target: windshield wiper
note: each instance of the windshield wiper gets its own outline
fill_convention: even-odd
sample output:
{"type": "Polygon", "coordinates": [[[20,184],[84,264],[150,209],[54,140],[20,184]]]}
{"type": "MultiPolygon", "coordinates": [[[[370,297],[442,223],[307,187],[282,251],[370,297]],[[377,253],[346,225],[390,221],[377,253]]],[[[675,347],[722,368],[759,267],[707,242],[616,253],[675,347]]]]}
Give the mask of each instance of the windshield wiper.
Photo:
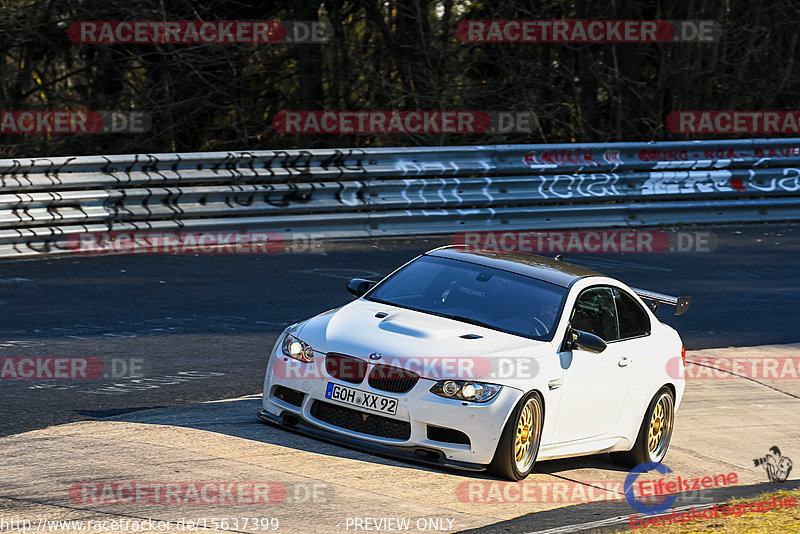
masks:
{"type": "Polygon", "coordinates": [[[384,300],[370,296],[365,296],[364,299],[368,301],[397,307],[405,307],[400,305],[384,300]]]}
{"type": "Polygon", "coordinates": [[[499,330],[498,327],[475,319],[463,316],[458,315],[454,315],[442,314],[443,317],[463,322],[470,324],[487,328],[495,330],[499,330]]]}

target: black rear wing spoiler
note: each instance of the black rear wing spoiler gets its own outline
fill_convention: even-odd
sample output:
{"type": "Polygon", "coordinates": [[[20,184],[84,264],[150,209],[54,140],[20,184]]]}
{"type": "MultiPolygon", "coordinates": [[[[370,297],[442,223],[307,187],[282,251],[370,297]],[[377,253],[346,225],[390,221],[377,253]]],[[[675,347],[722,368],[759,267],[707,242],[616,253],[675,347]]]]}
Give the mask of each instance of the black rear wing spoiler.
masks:
{"type": "Polygon", "coordinates": [[[671,296],[655,292],[634,288],[631,288],[636,294],[644,300],[649,300],[652,302],[651,306],[654,313],[655,313],[660,303],[662,303],[675,306],[675,310],[674,315],[681,315],[687,311],[691,303],[691,296],[677,297],[671,296]]]}

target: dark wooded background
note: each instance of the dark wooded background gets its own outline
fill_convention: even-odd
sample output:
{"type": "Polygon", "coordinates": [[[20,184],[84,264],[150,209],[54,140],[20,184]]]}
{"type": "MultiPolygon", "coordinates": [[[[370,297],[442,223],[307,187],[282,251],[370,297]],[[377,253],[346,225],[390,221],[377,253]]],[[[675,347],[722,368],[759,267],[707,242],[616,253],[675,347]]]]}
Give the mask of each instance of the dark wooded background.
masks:
{"type": "Polygon", "coordinates": [[[2,110],[134,110],[147,112],[154,122],[150,133],[88,135],[0,134],[0,157],[290,148],[295,147],[573,142],[681,139],[666,129],[665,118],[673,110],[798,110],[800,73],[795,66],[800,17],[798,0],[641,0],[523,1],[335,0],[286,2],[201,0],[0,0],[0,89],[2,110]],[[462,19],[560,19],[564,18],[697,20],[714,19],[724,30],[716,43],[612,44],[468,44],[456,39],[455,26],[462,19]],[[420,135],[283,135],[274,130],[271,120],[279,110],[494,110],[534,112],[538,118],[532,134],[420,135]],[[201,45],[101,45],[72,43],[66,29],[75,20],[255,20],[323,20],[334,32],[325,44],[201,45]]]}

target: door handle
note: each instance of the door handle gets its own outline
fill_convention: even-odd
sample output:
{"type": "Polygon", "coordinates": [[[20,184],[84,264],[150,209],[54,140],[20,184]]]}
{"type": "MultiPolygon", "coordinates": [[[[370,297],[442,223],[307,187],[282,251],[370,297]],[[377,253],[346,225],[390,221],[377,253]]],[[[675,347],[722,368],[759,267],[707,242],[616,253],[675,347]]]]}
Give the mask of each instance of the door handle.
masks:
{"type": "Polygon", "coordinates": [[[624,367],[628,365],[630,362],[629,358],[625,356],[623,356],[619,359],[618,364],[620,367],[624,367]]]}

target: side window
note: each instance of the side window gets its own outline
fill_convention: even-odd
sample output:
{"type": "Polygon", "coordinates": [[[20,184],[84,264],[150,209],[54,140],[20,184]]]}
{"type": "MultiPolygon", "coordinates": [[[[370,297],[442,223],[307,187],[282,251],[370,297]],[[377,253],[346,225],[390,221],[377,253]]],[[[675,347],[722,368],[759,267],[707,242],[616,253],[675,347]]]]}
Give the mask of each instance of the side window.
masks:
{"type": "Polygon", "coordinates": [[[627,339],[646,335],[650,333],[650,320],[646,312],[635,299],[623,291],[617,289],[613,289],[619,323],[620,339],[627,339]]]}
{"type": "Polygon", "coordinates": [[[575,304],[571,318],[571,324],[573,328],[591,333],[600,337],[605,341],[613,341],[619,339],[619,335],[614,298],[611,288],[605,287],[596,287],[587,289],[580,294],[575,304]]]}

